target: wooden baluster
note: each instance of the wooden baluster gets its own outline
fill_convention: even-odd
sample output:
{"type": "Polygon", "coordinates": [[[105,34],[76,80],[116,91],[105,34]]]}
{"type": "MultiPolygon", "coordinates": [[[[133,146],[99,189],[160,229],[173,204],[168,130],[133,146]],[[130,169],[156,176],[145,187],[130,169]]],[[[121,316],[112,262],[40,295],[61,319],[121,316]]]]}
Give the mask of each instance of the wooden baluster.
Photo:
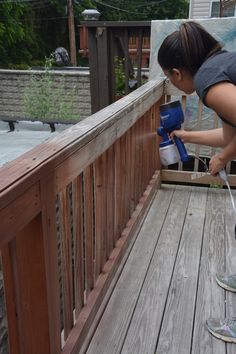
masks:
{"type": "Polygon", "coordinates": [[[122,228],[122,231],[126,224],[126,206],[127,208],[126,199],[126,167],[127,169],[126,162],[126,135],[123,135],[121,138],[121,162],[120,166],[121,170],[121,182],[120,186],[121,202],[121,207],[120,205],[121,213],[121,230],[122,228]]]}
{"type": "Polygon", "coordinates": [[[76,318],[77,318],[84,304],[84,293],[85,289],[84,284],[84,246],[83,241],[84,243],[83,220],[83,200],[82,179],[82,175],[79,175],[73,183],[72,185],[73,211],[73,222],[74,238],[75,242],[74,247],[74,262],[75,266],[74,273],[75,301],[75,314],[76,318]]]}
{"type": "MultiPolygon", "coordinates": [[[[203,105],[201,101],[199,99],[198,106],[198,113],[197,126],[197,130],[199,130],[201,129],[202,121],[203,105]]],[[[200,145],[196,144],[195,149],[195,156],[199,158],[200,152],[200,145]]],[[[198,171],[199,169],[199,160],[197,159],[195,159],[194,164],[194,171],[198,171]]]]}
{"type": "Polygon", "coordinates": [[[71,206],[69,192],[70,194],[70,187],[68,186],[63,191],[59,193],[60,209],[60,223],[61,245],[62,278],[63,288],[63,307],[64,329],[64,339],[66,340],[70,331],[73,326],[73,291],[72,268],[72,241],[71,228],[72,224],[71,217],[71,206]]]}
{"type": "Polygon", "coordinates": [[[115,171],[114,150],[115,148],[113,144],[109,149],[107,153],[107,182],[106,186],[107,190],[106,196],[107,200],[106,207],[107,205],[107,244],[108,242],[107,249],[107,257],[109,256],[111,252],[114,247],[114,212],[115,190],[115,171]]]}
{"type": "Polygon", "coordinates": [[[131,151],[130,164],[130,214],[131,216],[136,206],[135,201],[135,182],[136,178],[135,163],[135,131],[136,133],[135,124],[132,128],[131,126],[130,139],[130,147],[131,151]]]}
{"type": "Polygon", "coordinates": [[[141,118],[140,133],[140,160],[141,162],[140,167],[141,183],[139,193],[139,198],[141,197],[146,186],[145,185],[145,173],[146,173],[145,169],[145,165],[144,146],[144,142],[145,124],[145,115],[141,118]]]}
{"type": "MultiPolygon", "coordinates": [[[[161,168],[160,158],[159,153],[159,147],[160,137],[157,135],[156,134],[154,145],[156,146],[154,155],[154,159],[155,169],[160,170],[161,168]]],[[[155,130],[160,126],[160,113],[159,109],[160,103],[156,103],[158,104],[155,104],[155,115],[154,119],[155,123],[154,122],[155,130]]]]}
{"type": "Polygon", "coordinates": [[[139,201],[141,188],[142,176],[142,168],[141,149],[141,133],[142,135],[141,118],[136,124],[136,149],[135,153],[136,157],[135,168],[136,177],[135,181],[136,187],[136,206],[138,202],[139,201]]]}
{"type": "Polygon", "coordinates": [[[87,296],[93,288],[94,284],[94,215],[93,210],[94,206],[93,199],[93,166],[91,165],[85,169],[84,174],[84,212],[85,226],[84,224],[85,230],[85,274],[86,296],[87,296]]]}
{"type": "Polygon", "coordinates": [[[121,234],[122,229],[121,226],[121,186],[122,182],[121,167],[121,138],[119,138],[115,143],[115,211],[115,215],[114,236],[114,243],[118,240],[121,234]]]}
{"type": "Polygon", "coordinates": [[[127,197],[128,201],[127,206],[127,215],[128,221],[132,213],[132,186],[133,180],[131,180],[132,172],[131,173],[132,163],[132,150],[131,152],[132,146],[132,136],[131,129],[129,129],[129,131],[127,133],[127,162],[126,160],[127,168],[127,197]]]}
{"type": "Polygon", "coordinates": [[[44,244],[46,270],[47,288],[48,309],[49,317],[50,348],[50,353],[54,354],[60,353],[61,345],[61,332],[60,309],[60,297],[59,282],[58,259],[58,244],[56,226],[56,201],[55,182],[53,174],[50,174],[41,180],[40,186],[41,192],[42,214],[44,244]]]}
{"type": "Polygon", "coordinates": [[[146,188],[148,184],[151,177],[150,174],[149,156],[150,152],[149,148],[150,134],[149,124],[150,122],[150,109],[145,115],[145,134],[144,145],[145,163],[145,172],[146,170],[145,179],[145,184],[144,189],[146,188]]]}
{"type": "Polygon", "coordinates": [[[103,154],[95,161],[94,166],[94,178],[95,200],[95,280],[96,280],[101,271],[105,261],[106,255],[106,235],[105,231],[106,225],[106,220],[105,215],[106,211],[105,186],[104,180],[105,180],[105,170],[106,166],[105,161],[106,154],[103,154]]]}
{"type": "Polygon", "coordinates": [[[130,217],[130,131],[128,131],[125,135],[125,152],[124,156],[126,168],[125,166],[125,170],[125,213],[125,217],[124,224],[125,226],[130,217]]]}
{"type": "MultiPolygon", "coordinates": [[[[218,127],[219,119],[217,113],[214,112],[213,115],[213,129],[219,128],[218,127]]],[[[216,153],[216,149],[217,148],[213,147],[211,149],[211,156],[215,155],[216,153]]]]}

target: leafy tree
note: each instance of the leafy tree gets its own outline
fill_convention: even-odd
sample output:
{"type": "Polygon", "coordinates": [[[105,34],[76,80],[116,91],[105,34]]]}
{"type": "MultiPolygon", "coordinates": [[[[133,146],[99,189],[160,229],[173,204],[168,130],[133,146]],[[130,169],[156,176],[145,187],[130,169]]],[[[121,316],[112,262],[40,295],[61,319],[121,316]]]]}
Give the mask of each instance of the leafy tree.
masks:
{"type": "Polygon", "coordinates": [[[144,20],[167,19],[187,18],[188,16],[189,0],[129,0],[128,2],[125,0],[95,0],[98,10],[101,12],[103,20],[110,20],[114,21],[121,20],[128,21],[135,20],[139,21],[144,20]]]}
{"type": "MultiPolygon", "coordinates": [[[[10,67],[33,65],[43,64],[46,56],[47,58],[57,47],[62,46],[69,50],[68,25],[67,0],[0,0],[0,67],[10,67]]],[[[82,18],[81,12],[85,9],[97,8],[102,13],[101,20],[112,21],[124,20],[128,21],[135,20],[139,21],[146,20],[172,18],[182,18],[187,17],[188,5],[188,0],[85,0],[73,0],[75,21],[75,29],[82,18]]],[[[76,30],[76,42],[78,43],[79,30],[76,30]]]]}
{"type": "Polygon", "coordinates": [[[14,62],[18,60],[22,60],[22,61],[31,59],[31,55],[28,48],[34,39],[32,31],[32,27],[30,21],[26,24],[24,21],[24,15],[27,11],[27,16],[30,17],[30,9],[28,9],[23,5],[19,3],[16,4],[12,3],[2,3],[0,7],[0,16],[1,20],[0,25],[0,53],[1,51],[0,60],[2,65],[5,66],[10,64],[10,62],[14,62]],[[22,45],[23,43],[29,45],[22,45]]]}
{"type": "MultiPolygon", "coordinates": [[[[67,0],[1,0],[0,3],[0,67],[14,67],[23,65],[25,66],[35,64],[44,63],[45,57],[50,55],[59,45],[69,49],[68,37],[67,0]]],[[[75,25],[79,24],[79,20],[82,19],[81,12],[86,8],[94,7],[90,0],[84,0],[74,4],[75,8],[75,25]]]]}

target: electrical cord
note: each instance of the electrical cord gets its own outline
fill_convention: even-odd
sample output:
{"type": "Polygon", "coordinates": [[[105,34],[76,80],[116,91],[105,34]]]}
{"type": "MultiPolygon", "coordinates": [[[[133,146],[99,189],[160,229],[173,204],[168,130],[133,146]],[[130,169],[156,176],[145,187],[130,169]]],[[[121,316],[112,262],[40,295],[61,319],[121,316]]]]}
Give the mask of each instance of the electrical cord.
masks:
{"type": "Polygon", "coordinates": [[[194,155],[190,155],[190,156],[192,159],[196,159],[200,161],[204,165],[205,171],[205,172],[209,172],[209,169],[206,163],[206,161],[205,161],[199,157],[198,157],[194,155]]]}

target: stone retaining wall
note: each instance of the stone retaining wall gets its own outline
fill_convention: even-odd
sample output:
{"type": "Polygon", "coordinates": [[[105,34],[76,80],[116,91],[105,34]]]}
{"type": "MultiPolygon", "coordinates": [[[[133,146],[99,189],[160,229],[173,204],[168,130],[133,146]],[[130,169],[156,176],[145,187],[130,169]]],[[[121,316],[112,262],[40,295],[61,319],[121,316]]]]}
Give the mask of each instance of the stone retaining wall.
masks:
{"type": "MultiPolygon", "coordinates": [[[[8,117],[13,118],[24,118],[24,110],[23,97],[25,88],[29,86],[31,75],[40,76],[44,72],[40,70],[0,70],[0,119],[4,119],[8,117]]],[[[74,106],[74,114],[79,115],[81,119],[91,115],[90,81],[89,71],[71,70],[50,70],[50,77],[53,82],[53,88],[55,84],[55,90],[59,89],[62,83],[67,91],[76,92],[76,96],[74,106]]]]}

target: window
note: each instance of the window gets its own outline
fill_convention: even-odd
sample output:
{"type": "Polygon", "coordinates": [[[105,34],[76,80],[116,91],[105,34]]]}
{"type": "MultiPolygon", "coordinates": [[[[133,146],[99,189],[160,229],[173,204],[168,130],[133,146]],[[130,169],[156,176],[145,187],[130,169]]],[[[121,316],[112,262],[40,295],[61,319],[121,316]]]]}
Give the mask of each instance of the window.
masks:
{"type": "MultiPolygon", "coordinates": [[[[233,2],[232,4],[228,4],[227,6],[223,8],[223,17],[231,17],[235,16],[235,5],[233,2]]],[[[218,1],[212,1],[211,13],[211,17],[219,17],[220,15],[220,2],[218,1]]]]}

